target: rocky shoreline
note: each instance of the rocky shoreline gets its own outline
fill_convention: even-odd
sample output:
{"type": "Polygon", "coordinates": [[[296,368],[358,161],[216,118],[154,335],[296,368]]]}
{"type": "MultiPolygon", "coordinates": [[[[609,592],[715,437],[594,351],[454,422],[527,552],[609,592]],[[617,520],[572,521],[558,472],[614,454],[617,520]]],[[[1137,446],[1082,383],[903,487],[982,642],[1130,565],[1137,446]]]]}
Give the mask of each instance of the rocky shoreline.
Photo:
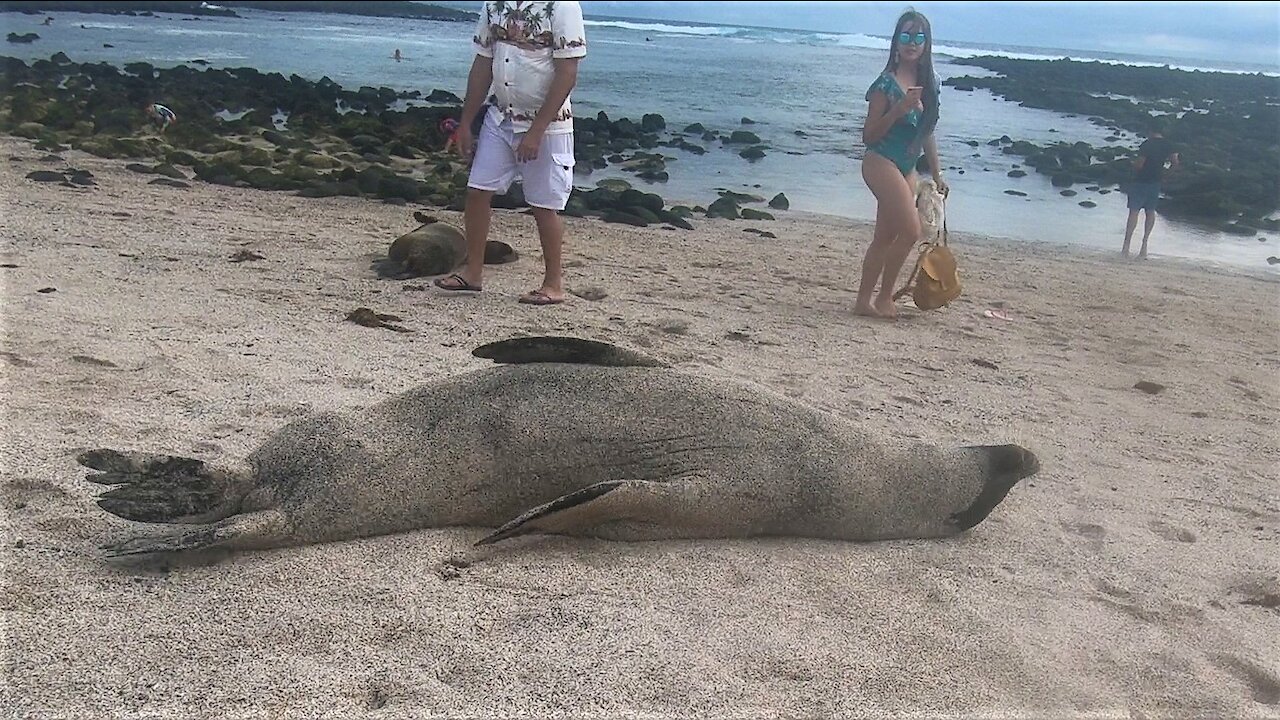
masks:
{"type": "Polygon", "coordinates": [[[955,76],[943,83],[957,91],[970,92],[981,88],[1023,106],[1083,117],[1113,131],[1102,148],[1083,142],[1062,142],[1044,146],[1006,136],[989,141],[1006,153],[1024,158],[1027,166],[1049,178],[1066,195],[1074,185],[1121,186],[1129,179],[1136,149],[1119,145],[1123,131],[1145,135],[1150,118],[1162,115],[1168,124],[1166,136],[1178,146],[1183,162],[1178,172],[1168,174],[1164,186],[1166,197],[1160,211],[1193,224],[1242,235],[1254,235],[1259,230],[1280,230],[1280,220],[1270,219],[1280,197],[1280,78],[1270,76],[1182,70],[1066,60],[1024,60],[996,57],[957,58],[956,64],[978,66],[1000,74],[992,77],[955,76]]]}
{"type": "MultiPolygon", "coordinates": [[[[466,166],[457,155],[444,152],[443,119],[460,117],[461,99],[448,91],[397,91],[387,87],[345,89],[325,77],[317,81],[247,68],[156,68],[140,61],[120,68],[104,63],[77,63],[61,53],[29,64],[15,58],[0,58],[4,71],[0,86],[0,132],[35,140],[39,149],[54,154],[69,146],[101,157],[134,159],[131,168],[182,183],[194,179],[216,184],[296,193],[306,197],[359,196],[447,209],[461,209],[467,180],[466,166]],[[147,103],[161,100],[181,118],[162,135],[151,126],[142,110],[147,103]]],[[[681,130],[669,130],[662,115],[648,113],[638,122],[625,118],[614,120],[601,111],[595,118],[575,118],[577,174],[616,166],[645,183],[659,183],[669,178],[663,146],[695,153],[734,152],[749,160],[763,156],[767,145],[755,134],[746,130],[719,131],[696,123],[681,130]]],[[[772,220],[770,212],[746,206],[766,202],[766,198],[723,190],[706,207],[670,206],[659,194],[638,189],[622,178],[610,178],[589,189],[575,188],[565,214],[639,226],[662,223],[674,228],[693,229],[688,219],[695,216],[772,220]]],[[[518,208],[525,205],[518,186],[495,200],[495,207],[518,208]]],[[[772,209],[787,209],[788,200],[781,192],[768,202],[772,209]]],[[[75,182],[50,170],[34,180],[75,182]]]]}

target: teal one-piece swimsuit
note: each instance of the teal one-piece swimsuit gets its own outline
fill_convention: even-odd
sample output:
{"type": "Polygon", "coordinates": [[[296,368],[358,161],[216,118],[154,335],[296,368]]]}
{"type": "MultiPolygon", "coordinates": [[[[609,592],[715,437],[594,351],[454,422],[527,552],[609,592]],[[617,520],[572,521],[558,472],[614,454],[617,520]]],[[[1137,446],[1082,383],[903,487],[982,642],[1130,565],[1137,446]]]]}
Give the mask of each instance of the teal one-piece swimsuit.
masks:
{"type": "MultiPolygon", "coordinates": [[[[911,147],[916,140],[922,112],[913,110],[896,121],[887,134],[877,142],[869,145],[867,149],[888,159],[896,165],[905,177],[914,171],[917,162],[923,153],[911,147]]],[[[894,76],[887,72],[880,75],[867,91],[865,100],[870,101],[872,95],[878,91],[884,93],[888,98],[891,104],[895,104],[905,97],[905,93],[894,76]]]]}

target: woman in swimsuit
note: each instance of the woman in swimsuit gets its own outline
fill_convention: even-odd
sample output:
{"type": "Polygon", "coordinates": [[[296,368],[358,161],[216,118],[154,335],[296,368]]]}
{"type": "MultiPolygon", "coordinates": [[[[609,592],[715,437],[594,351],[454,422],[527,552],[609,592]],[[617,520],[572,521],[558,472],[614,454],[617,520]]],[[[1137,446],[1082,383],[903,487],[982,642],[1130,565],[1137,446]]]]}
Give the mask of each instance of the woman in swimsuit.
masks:
{"type": "Polygon", "coordinates": [[[931,26],[923,14],[909,10],[898,19],[892,39],[889,58],[885,68],[866,93],[869,106],[863,132],[863,141],[866,147],[862,167],[863,179],[877,199],[877,212],[873,240],[865,255],[855,310],[856,314],[892,319],[896,314],[892,297],[896,281],[906,258],[921,236],[921,228],[915,205],[916,165],[922,154],[926,156],[938,189],[945,196],[949,190],[941,175],[934,133],[939,114],[939,84],[933,71],[931,26]],[[880,294],[873,296],[878,281],[880,294]]]}

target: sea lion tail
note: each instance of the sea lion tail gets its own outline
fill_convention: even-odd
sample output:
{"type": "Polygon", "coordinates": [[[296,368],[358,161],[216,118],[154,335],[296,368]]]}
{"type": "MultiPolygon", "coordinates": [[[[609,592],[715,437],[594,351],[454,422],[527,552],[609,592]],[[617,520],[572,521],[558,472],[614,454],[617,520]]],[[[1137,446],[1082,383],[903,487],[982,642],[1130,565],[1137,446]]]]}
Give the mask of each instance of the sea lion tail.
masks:
{"type": "Polygon", "coordinates": [[[475,348],[472,354],[477,357],[489,359],[501,364],[555,363],[582,364],[615,367],[664,367],[664,363],[638,352],[602,342],[569,337],[540,336],[508,339],[491,343],[475,348]]]}
{"type": "Polygon", "coordinates": [[[184,522],[208,522],[227,517],[237,512],[247,485],[244,478],[232,472],[212,467],[200,460],[177,456],[98,449],[81,453],[77,458],[78,464],[100,472],[85,475],[87,480],[100,484],[118,486],[98,497],[98,505],[108,512],[128,520],[163,523],[184,522]]]}
{"type": "Polygon", "coordinates": [[[259,549],[287,544],[294,530],[287,515],[279,510],[272,509],[237,515],[216,522],[199,525],[192,529],[151,537],[136,537],[100,546],[108,557],[118,558],[162,553],[166,554],[217,549],[232,550],[259,549]]]}

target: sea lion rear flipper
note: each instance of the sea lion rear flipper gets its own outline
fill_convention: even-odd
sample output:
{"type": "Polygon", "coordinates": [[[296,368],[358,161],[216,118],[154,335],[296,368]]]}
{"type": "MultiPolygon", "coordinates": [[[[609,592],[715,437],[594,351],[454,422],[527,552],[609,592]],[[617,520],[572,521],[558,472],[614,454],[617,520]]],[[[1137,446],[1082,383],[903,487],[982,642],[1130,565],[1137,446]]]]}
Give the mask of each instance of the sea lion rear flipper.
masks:
{"type": "Polygon", "coordinates": [[[664,367],[662,362],[637,352],[602,342],[570,337],[541,336],[510,339],[487,344],[474,349],[472,354],[477,357],[489,359],[501,364],[558,363],[583,364],[614,367],[632,366],[641,367],[664,367]]]}
{"type": "Polygon", "coordinates": [[[212,467],[197,459],[167,455],[114,451],[107,448],[83,452],[76,458],[80,465],[102,472],[86,474],[86,479],[99,484],[119,486],[100,496],[97,503],[105,510],[125,519],[146,522],[207,522],[223,518],[235,512],[248,484],[247,479],[232,472],[212,467]]]}
{"type": "Polygon", "coordinates": [[[286,516],[278,510],[267,510],[233,517],[190,531],[150,537],[136,537],[121,542],[104,545],[100,548],[110,557],[118,557],[159,553],[170,553],[217,548],[236,550],[267,547],[278,544],[278,540],[289,535],[289,525],[286,516]]]}

